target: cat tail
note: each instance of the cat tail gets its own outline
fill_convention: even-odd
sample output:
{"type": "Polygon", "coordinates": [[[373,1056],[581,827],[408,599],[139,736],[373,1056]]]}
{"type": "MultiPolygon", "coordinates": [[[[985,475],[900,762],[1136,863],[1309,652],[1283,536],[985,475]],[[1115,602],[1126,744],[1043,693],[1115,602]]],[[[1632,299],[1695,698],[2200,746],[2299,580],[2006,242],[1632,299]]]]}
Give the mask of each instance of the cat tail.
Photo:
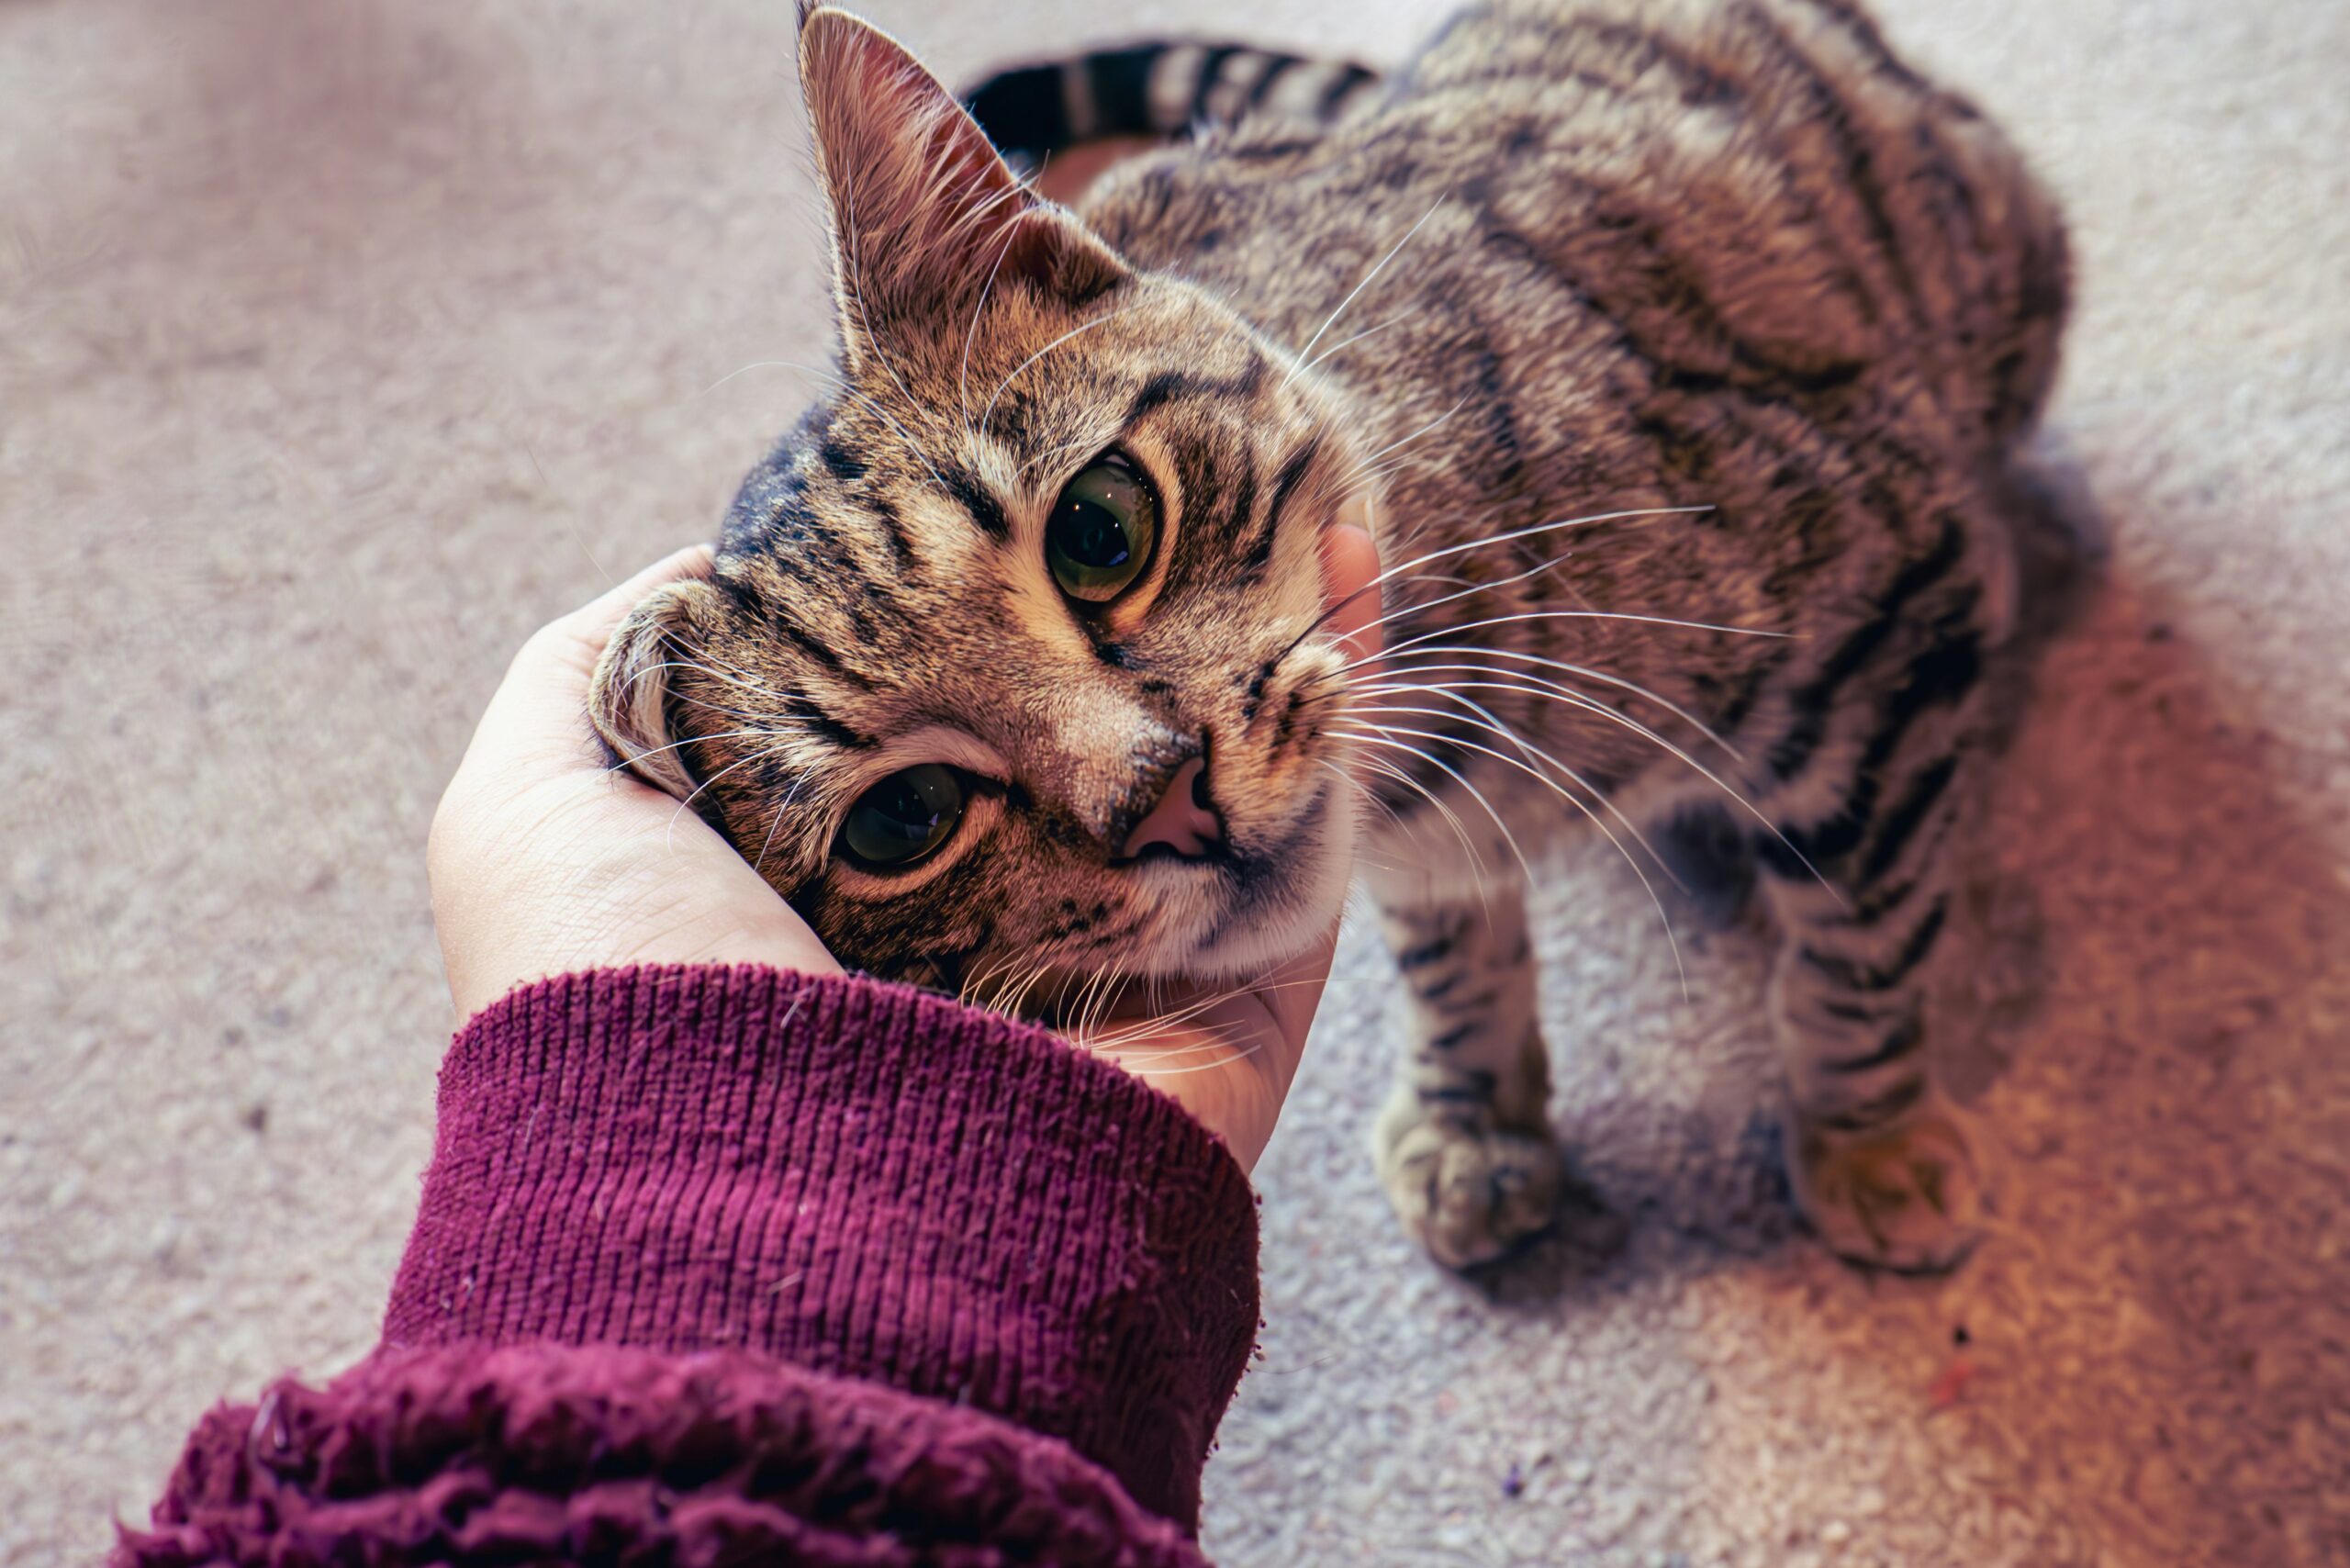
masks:
{"type": "Polygon", "coordinates": [[[987,78],[966,95],[972,116],[1016,168],[1035,169],[1050,153],[1081,142],[1109,137],[1181,138],[1203,128],[1222,129],[1270,118],[1315,128],[1335,123],[1369,98],[1379,73],[1352,62],[1314,60],[1245,45],[1156,41],[1007,69],[987,78]]]}

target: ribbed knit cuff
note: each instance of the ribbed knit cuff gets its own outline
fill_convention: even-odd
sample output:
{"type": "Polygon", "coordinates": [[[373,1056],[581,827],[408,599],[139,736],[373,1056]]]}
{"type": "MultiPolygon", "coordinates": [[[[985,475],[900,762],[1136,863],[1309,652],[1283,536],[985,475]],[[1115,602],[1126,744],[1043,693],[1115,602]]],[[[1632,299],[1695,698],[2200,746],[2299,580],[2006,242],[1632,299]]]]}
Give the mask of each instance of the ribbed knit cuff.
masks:
{"type": "Polygon", "coordinates": [[[794,1568],[930,1568],[1049,1562],[1060,1568],[1205,1568],[1195,1541],[1174,1520],[1144,1510],[1111,1475],[1052,1439],[989,1415],[733,1350],[691,1354],[543,1344],[385,1349],[320,1389],[281,1379],[255,1405],[218,1406],[197,1424],[146,1528],[120,1529],[112,1568],[345,1568],[356,1564],[790,1564],[794,1568]]]}
{"type": "Polygon", "coordinates": [[[386,1346],[543,1340],[695,1350],[734,1347],[986,1410],[1061,1439],[1116,1474],[1138,1502],[1190,1527],[1196,1522],[1200,1467],[1253,1340],[1257,1322],[1256,1222],[1247,1181],[1225,1151],[1170,1101],[1046,1032],[897,986],[754,969],[649,968],[568,976],[525,987],[481,1012],[461,1032],[442,1071],[439,1131],[417,1224],[386,1315],[386,1346]]]}

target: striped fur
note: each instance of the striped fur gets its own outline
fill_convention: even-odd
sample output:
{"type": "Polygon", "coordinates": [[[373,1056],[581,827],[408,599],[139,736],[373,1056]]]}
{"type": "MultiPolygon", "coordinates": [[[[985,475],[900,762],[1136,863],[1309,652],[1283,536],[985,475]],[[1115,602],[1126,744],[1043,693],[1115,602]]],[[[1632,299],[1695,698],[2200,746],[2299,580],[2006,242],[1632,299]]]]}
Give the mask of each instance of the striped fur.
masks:
{"type": "Polygon", "coordinates": [[[1174,140],[1205,128],[1229,129],[1245,122],[1327,127],[1371,97],[1378,73],[1355,63],[1314,61],[1242,44],[1150,42],[1007,70],[989,78],[967,95],[966,106],[1014,167],[1039,167],[1049,153],[1086,140],[1121,137],[1174,140]]]}
{"type": "Polygon", "coordinates": [[[834,11],[807,18],[802,65],[834,214],[845,380],[750,478],[723,534],[717,583],[675,590],[638,611],[607,667],[599,716],[618,749],[695,799],[853,963],[1001,996],[1008,978],[1235,972],[1281,958],[1336,909],[1351,835],[1413,995],[1411,1037],[1381,1137],[1382,1178],[1406,1225],[1448,1263],[1490,1259],[1542,1225],[1559,1180],[1523,913],[1521,847],[1561,831],[1727,846],[1783,935],[1773,990],[1797,1199],[1839,1252],[1893,1269],[1947,1267],[1973,1238],[1976,1177],[1959,1118],[1933,1085],[1933,977],[1950,959],[1952,855],[1985,762],[1985,670],[2014,617],[2008,456],[2045,401],[2067,292],[2064,237],[2048,199],[1979,113],[1908,69],[1848,0],[1501,0],[1463,10],[1399,73],[1302,114],[1249,103],[1281,56],[1146,48],[1001,75],[973,95],[981,118],[1036,158],[1081,130],[1191,135],[1115,169],[1068,213],[1016,185],[971,120],[895,44],[834,11]],[[1039,567],[1042,522],[1069,476],[1113,448],[1151,476],[1167,517],[1151,571],[1102,619],[1072,614],[1039,567]],[[847,868],[830,847],[847,801],[888,768],[932,759],[968,770],[974,803],[946,850],[893,879],[847,868]],[[1381,538],[1390,652],[1375,671],[1349,670],[1315,627],[1314,540],[1333,518],[1360,514],[1381,538]],[[1202,759],[1230,846],[1214,864],[1121,863],[1117,835],[1176,769],[1202,759]]]}

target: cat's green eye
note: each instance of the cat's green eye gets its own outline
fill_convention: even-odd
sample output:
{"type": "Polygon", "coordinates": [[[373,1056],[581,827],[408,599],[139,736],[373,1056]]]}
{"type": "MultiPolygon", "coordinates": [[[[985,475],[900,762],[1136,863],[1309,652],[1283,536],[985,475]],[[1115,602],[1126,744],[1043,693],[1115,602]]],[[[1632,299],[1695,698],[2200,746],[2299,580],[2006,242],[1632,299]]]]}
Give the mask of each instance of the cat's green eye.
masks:
{"type": "Polygon", "coordinates": [[[1096,460],[1066,486],[1056,501],[1046,527],[1045,544],[1047,566],[1063,591],[1082,605],[1102,605],[1116,598],[1143,573],[1150,562],[1157,534],[1156,502],[1147,483],[1131,464],[1114,453],[1096,460]]]}
{"type": "Polygon", "coordinates": [[[905,869],[928,856],[951,838],[965,811],[966,792],[960,774],[940,764],[923,764],[892,774],[868,788],[851,807],[840,829],[839,846],[845,857],[867,870],[905,869]]]}

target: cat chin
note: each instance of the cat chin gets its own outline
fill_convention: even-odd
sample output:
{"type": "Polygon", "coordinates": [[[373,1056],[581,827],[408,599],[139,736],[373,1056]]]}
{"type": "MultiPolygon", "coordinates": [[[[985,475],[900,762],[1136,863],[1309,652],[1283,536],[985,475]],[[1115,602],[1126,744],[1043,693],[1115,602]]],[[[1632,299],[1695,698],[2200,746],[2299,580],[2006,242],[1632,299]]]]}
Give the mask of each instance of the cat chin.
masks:
{"type": "Polygon", "coordinates": [[[1160,965],[1163,972],[1200,980],[1236,980],[1260,975],[1314,946],[1340,919],[1350,883],[1351,850],[1357,828],[1350,800],[1327,785],[1286,838],[1270,849],[1247,856],[1225,882],[1223,903],[1202,923],[1203,927],[1187,945],[1176,946],[1160,965]]]}

